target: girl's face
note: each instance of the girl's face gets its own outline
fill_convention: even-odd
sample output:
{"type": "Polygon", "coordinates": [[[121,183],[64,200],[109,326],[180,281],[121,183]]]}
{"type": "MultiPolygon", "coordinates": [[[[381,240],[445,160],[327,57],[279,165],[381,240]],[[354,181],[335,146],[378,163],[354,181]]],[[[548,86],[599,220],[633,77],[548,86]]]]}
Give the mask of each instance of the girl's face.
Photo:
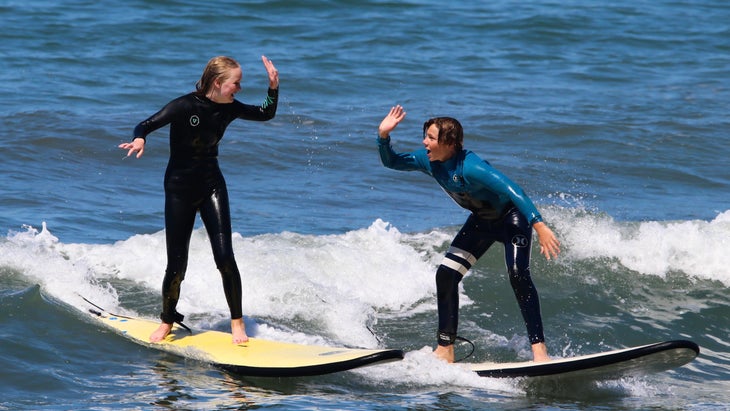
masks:
{"type": "Polygon", "coordinates": [[[240,84],[242,77],[242,71],[240,67],[235,67],[237,68],[230,69],[225,77],[222,77],[214,82],[213,88],[207,95],[212,101],[223,104],[232,103],[235,97],[235,93],[241,90],[240,84]]]}
{"type": "Polygon", "coordinates": [[[440,143],[438,139],[439,130],[436,124],[432,124],[427,130],[423,142],[424,145],[427,150],[427,155],[430,161],[446,161],[452,157],[455,152],[454,145],[448,145],[440,143]]]}

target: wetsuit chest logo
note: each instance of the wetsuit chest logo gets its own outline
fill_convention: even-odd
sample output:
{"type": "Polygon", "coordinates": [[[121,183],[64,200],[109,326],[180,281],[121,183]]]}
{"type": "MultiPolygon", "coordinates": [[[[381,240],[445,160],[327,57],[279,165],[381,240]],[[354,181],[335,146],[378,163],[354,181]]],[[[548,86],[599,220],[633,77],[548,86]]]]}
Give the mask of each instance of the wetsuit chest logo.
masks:
{"type": "Polygon", "coordinates": [[[189,121],[191,126],[196,127],[199,125],[200,121],[199,117],[196,115],[192,115],[189,121]]]}

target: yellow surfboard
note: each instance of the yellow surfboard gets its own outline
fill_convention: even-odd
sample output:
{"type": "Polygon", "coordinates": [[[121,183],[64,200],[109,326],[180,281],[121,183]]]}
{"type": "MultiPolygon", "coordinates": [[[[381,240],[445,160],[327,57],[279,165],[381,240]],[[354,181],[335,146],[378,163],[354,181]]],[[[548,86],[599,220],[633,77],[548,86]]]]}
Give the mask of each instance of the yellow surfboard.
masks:
{"type": "Polygon", "coordinates": [[[274,341],[250,337],[248,342],[238,345],[233,344],[231,334],[218,331],[207,331],[187,330],[175,324],[171,333],[160,343],[150,343],[149,336],[159,326],[159,322],[109,313],[90,302],[95,308],[88,311],[99,321],[133,341],[142,345],[212,364],[235,373],[248,376],[285,377],[310,376],[338,372],[360,367],[403,359],[403,351],[392,349],[367,349],[320,346],[274,341]]]}

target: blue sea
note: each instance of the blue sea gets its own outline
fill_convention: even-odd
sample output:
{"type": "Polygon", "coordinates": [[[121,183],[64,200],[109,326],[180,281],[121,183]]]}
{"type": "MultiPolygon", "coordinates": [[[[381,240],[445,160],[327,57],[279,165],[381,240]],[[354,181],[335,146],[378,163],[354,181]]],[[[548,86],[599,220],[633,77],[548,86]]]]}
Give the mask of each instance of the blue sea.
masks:
{"type": "MultiPolygon", "coordinates": [[[[730,408],[730,149],[730,4],[723,0],[511,1],[375,1],[5,0],[0,2],[0,182],[0,410],[241,410],[725,410],[730,408]],[[280,102],[276,118],[268,122],[232,122],[220,146],[220,161],[230,192],[236,257],[243,274],[245,320],[251,336],[303,343],[404,349],[405,360],[329,375],[301,378],[252,378],[134,344],[89,320],[81,295],[115,312],[156,319],[165,264],[162,180],[169,152],[167,127],[150,135],[143,158],[128,158],[116,145],[131,140],[133,127],[175,97],[192,91],[209,57],[226,54],[240,61],[244,74],[239,100],[256,105],[264,100],[268,83],[260,55],[270,57],[280,72],[280,102]],[[646,376],[576,385],[485,378],[433,359],[436,317],[434,272],[450,240],[467,217],[425,174],[390,171],[380,164],[375,142],[378,123],[396,103],[404,106],[408,115],[391,136],[400,151],[421,148],[421,124],[432,115],[458,117],[465,129],[465,144],[522,186],[561,240],[563,252],[556,261],[547,261],[533,249],[532,274],[540,294],[548,348],[554,359],[675,339],[690,339],[701,346],[701,356],[683,367],[646,376]]],[[[462,282],[460,334],[477,345],[471,361],[519,361],[531,359],[526,333],[507,279],[500,247],[493,247],[462,282]]],[[[205,231],[198,221],[191,244],[191,258],[179,308],[193,327],[226,330],[228,311],[205,231]]]]}

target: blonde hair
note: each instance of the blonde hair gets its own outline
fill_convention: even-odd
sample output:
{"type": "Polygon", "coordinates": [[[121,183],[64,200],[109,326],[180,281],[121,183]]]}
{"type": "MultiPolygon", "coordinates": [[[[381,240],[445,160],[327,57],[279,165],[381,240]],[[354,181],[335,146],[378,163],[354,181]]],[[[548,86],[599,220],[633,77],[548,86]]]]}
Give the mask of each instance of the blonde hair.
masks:
{"type": "Polygon", "coordinates": [[[232,58],[225,56],[218,56],[210,59],[207,64],[200,79],[196,84],[196,93],[199,95],[205,95],[211,90],[216,80],[227,78],[231,69],[239,68],[240,64],[232,58]]]}

